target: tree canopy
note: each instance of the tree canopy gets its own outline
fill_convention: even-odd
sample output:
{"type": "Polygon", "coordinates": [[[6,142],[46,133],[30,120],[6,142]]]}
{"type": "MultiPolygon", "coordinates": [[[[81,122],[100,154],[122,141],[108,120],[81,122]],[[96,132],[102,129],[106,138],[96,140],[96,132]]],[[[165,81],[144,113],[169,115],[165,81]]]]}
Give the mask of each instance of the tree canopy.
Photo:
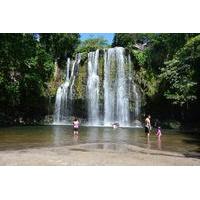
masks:
{"type": "Polygon", "coordinates": [[[171,60],[165,62],[166,67],[161,68],[162,72],[160,76],[164,81],[168,83],[168,87],[164,94],[166,98],[171,100],[175,104],[180,104],[181,106],[186,103],[188,103],[197,99],[199,90],[200,78],[199,79],[200,71],[199,67],[200,59],[200,35],[197,36],[192,38],[187,41],[185,45],[176,52],[171,60]]]}
{"type": "Polygon", "coordinates": [[[146,104],[150,112],[156,111],[158,106],[162,113],[163,112],[167,112],[169,117],[171,112],[173,116],[175,112],[179,112],[181,109],[182,116],[186,116],[188,112],[192,112],[193,116],[198,116],[199,108],[193,108],[200,104],[200,75],[199,65],[200,61],[200,34],[194,33],[165,33],[167,34],[159,33],[136,33],[138,34],[130,33],[120,33],[115,35],[112,46],[122,46],[128,49],[134,61],[134,66],[137,71],[137,80],[143,90],[143,93],[147,100],[146,104]],[[176,104],[176,107],[172,106],[176,104]],[[169,110],[165,110],[166,107],[169,110]]]}
{"type": "Polygon", "coordinates": [[[98,49],[101,49],[109,47],[107,40],[103,39],[105,38],[100,37],[98,38],[90,38],[85,40],[80,43],[76,50],[77,53],[88,53],[92,51],[94,51],[98,49]]]}
{"type": "Polygon", "coordinates": [[[9,124],[16,123],[22,119],[27,122],[40,119],[46,114],[46,106],[45,106],[47,98],[46,93],[49,81],[52,79],[54,70],[54,63],[55,59],[61,59],[64,63],[65,55],[70,56],[72,55],[79,41],[79,34],[39,34],[39,39],[37,34],[0,34],[0,106],[0,122],[9,124]]]}

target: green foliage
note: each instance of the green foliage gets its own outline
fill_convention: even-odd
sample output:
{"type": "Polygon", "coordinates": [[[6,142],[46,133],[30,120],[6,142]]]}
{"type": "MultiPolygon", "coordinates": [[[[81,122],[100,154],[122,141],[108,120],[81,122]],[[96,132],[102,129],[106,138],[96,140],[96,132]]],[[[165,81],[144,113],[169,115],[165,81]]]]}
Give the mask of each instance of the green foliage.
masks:
{"type": "Polygon", "coordinates": [[[72,55],[79,41],[79,34],[4,34],[0,34],[0,105],[1,103],[0,112],[0,123],[10,123],[8,124],[17,123],[21,118],[26,124],[35,120],[39,120],[46,114],[48,105],[47,102],[51,91],[49,91],[49,86],[53,80],[54,64],[55,59],[65,62],[65,57],[72,55]]]}
{"type": "Polygon", "coordinates": [[[133,55],[136,59],[138,63],[140,66],[144,66],[146,64],[148,57],[147,53],[143,51],[133,49],[132,51],[133,55]]]}
{"type": "Polygon", "coordinates": [[[147,40],[147,36],[146,35],[148,34],[140,33],[116,33],[114,37],[112,46],[114,47],[115,46],[119,46],[133,48],[133,47],[135,44],[136,43],[142,43],[147,40]]]}
{"type": "Polygon", "coordinates": [[[67,57],[72,57],[75,50],[80,42],[79,37],[80,39],[80,35],[77,33],[40,33],[39,35],[39,39],[41,44],[45,49],[47,53],[48,53],[55,59],[53,60],[57,60],[59,65],[61,68],[65,66],[65,63],[67,59],[67,57]]]}
{"type": "Polygon", "coordinates": [[[0,75],[1,73],[0,93],[2,94],[0,98],[0,102],[2,106],[0,110],[0,112],[4,112],[7,114],[11,114],[9,113],[13,112],[13,116],[15,115],[15,111],[19,105],[20,101],[20,85],[22,77],[25,71],[28,67],[26,64],[27,60],[31,58],[31,57],[34,53],[35,43],[33,39],[33,35],[31,34],[0,34],[0,75]]]}
{"type": "Polygon", "coordinates": [[[86,66],[80,66],[79,69],[79,76],[77,76],[75,83],[75,98],[78,99],[83,99],[83,101],[86,97],[86,93],[87,77],[87,73],[86,66]]]}
{"type": "Polygon", "coordinates": [[[136,76],[137,81],[143,90],[144,94],[148,97],[152,97],[158,92],[159,78],[158,80],[155,74],[152,70],[143,68],[141,68],[138,72],[136,76]]]}
{"type": "Polygon", "coordinates": [[[148,66],[154,70],[156,74],[160,73],[160,68],[164,67],[165,66],[164,63],[165,62],[171,59],[178,50],[183,47],[186,42],[192,37],[196,36],[198,34],[180,33],[159,33],[157,34],[148,34],[146,35],[148,43],[147,47],[148,51],[148,66]]]}
{"type": "Polygon", "coordinates": [[[168,88],[164,94],[166,98],[171,100],[175,104],[180,104],[181,106],[197,99],[197,85],[199,85],[199,76],[200,72],[199,68],[200,56],[200,35],[196,36],[196,37],[189,39],[187,43],[174,55],[173,59],[165,63],[166,67],[161,69],[162,71],[161,75],[160,76],[162,79],[168,83],[168,88]]]}
{"type": "Polygon", "coordinates": [[[77,53],[88,53],[92,51],[94,51],[98,49],[101,49],[109,47],[108,42],[107,44],[107,40],[104,40],[106,39],[99,37],[101,38],[92,38],[82,41],[79,45],[76,50],[77,53]]]}

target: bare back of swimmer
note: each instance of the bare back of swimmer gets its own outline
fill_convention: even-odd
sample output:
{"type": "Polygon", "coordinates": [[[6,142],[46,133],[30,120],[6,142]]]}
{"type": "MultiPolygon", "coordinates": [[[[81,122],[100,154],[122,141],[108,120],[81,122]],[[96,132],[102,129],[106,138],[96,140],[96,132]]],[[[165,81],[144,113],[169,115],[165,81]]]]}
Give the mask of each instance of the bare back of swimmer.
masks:
{"type": "Polygon", "coordinates": [[[145,120],[145,132],[149,137],[151,129],[151,124],[150,119],[151,117],[152,116],[148,115],[145,120]]]}

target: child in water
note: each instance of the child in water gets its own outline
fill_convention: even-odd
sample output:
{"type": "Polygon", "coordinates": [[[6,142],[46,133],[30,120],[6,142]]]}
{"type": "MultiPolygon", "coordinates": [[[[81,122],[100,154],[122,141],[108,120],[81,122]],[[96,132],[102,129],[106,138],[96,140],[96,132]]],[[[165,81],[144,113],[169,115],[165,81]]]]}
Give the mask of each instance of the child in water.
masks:
{"type": "Polygon", "coordinates": [[[79,123],[78,119],[76,117],[73,122],[74,135],[78,134],[76,135],[78,135],[79,123]]]}
{"type": "Polygon", "coordinates": [[[159,126],[157,129],[156,135],[159,137],[162,135],[161,130],[161,128],[159,126]]]}
{"type": "Polygon", "coordinates": [[[113,123],[112,126],[114,129],[119,127],[119,123],[113,123]]]}

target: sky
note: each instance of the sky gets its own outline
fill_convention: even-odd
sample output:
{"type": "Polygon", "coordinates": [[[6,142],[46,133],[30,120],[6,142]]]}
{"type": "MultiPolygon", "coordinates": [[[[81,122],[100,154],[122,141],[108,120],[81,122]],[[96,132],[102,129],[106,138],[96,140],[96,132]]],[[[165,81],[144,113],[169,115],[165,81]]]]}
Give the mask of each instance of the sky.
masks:
{"type": "Polygon", "coordinates": [[[103,37],[104,38],[108,41],[108,44],[112,44],[113,36],[114,38],[114,33],[80,33],[81,39],[82,40],[84,41],[85,40],[89,38],[103,37]]]}

